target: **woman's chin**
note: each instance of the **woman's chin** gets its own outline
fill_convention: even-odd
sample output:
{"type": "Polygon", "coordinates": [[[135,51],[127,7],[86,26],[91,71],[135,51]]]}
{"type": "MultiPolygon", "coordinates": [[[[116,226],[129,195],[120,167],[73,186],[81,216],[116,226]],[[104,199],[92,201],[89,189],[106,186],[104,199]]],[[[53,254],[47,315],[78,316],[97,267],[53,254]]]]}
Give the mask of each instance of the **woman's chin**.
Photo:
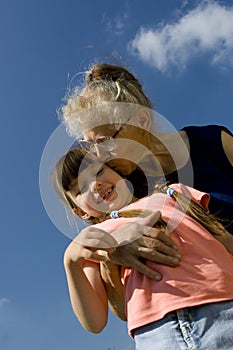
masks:
{"type": "Polygon", "coordinates": [[[108,165],[116,171],[125,176],[131,174],[136,168],[136,164],[128,160],[122,159],[118,160],[112,160],[108,162],[108,165]]]}

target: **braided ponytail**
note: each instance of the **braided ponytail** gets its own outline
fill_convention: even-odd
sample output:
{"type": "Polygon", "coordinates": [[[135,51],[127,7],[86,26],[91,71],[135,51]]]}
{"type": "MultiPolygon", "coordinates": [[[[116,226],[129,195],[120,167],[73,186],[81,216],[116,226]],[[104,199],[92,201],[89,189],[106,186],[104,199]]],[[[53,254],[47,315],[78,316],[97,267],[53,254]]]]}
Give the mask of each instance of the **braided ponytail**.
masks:
{"type": "Polygon", "coordinates": [[[209,231],[212,235],[217,236],[221,235],[227,232],[225,228],[216,216],[212,214],[202,206],[197,203],[190,198],[180,193],[169,187],[162,185],[156,185],[154,192],[160,192],[165,193],[171,196],[179,205],[182,211],[191,217],[199,223],[209,231]]]}
{"type": "MultiPolygon", "coordinates": [[[[121,210],[109,213],[106,213],[102,215],[102,216],[98,218],[92,217],[90,219],[91,223],[94,224],[100,223],[106,220],[114,218],[135,218],[133,217],[140,218],[138,217],[144,218],[152,214],[152,211],[148,210],[138,209],[134,209],[132,210],[121,210]],[[115,216],[113,217],[112,213],[114,213],[115,216]]],[[[167,224],[165,220],[164,219],[160,217],[157,221],[154,226],[161,229],[165,231],[166,229],[167,224]]]]}

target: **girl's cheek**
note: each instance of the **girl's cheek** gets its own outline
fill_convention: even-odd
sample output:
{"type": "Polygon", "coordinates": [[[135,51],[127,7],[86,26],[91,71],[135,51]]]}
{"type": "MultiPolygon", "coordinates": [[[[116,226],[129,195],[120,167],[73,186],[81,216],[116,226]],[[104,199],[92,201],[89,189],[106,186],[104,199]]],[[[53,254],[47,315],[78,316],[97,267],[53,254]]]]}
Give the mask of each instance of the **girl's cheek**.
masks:
{"type": "Polygon", "coordinates": [[[84,210],[86,207],[86,203],[88,202],[87,197],[87,195],[86,197],[83,193],[83,195],[79,195],[79,196],[76,201],[76,203],[80,208],[84,210]]]}

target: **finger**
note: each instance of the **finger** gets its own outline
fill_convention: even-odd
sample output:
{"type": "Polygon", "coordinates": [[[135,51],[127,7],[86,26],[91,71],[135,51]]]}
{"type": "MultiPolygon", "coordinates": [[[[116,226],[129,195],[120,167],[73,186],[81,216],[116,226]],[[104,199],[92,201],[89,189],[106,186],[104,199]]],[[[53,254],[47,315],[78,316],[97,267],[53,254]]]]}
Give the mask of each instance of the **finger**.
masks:
{"type": "Polygon", "coordinates": [[[150,251],[163,253],[165,255],[174,257],[179,258],[181,257],[179,253],[176,248],[169,246],[166,244],[165,244],[160,240],[153,238],[147,237],[143,237],[139,239],[140,245],[138,244],[138,246],[144,248],[148,248],[150,251]]]}
{"type": "Polygon", "coordinates": [[[134,259],[131,264],[133,268],[134,268],[139,272],[154,280],[158,280],[157,281],[161,280],[162,276],[156,271],[150,268],[144,264],[140,261],[136,259],[134,259]]]}
{"type": "Polygon", "coordinates": [[[76,236],[75,241],[82,245],[83,245],[96,248],[109,248],[114,247],[118,245],[117,241],[108,233],[103,230],[90,226],[82,230],[78,236],[76,236]]]}
{"type": "Polygon", "coordinates": [[[106,256],[95,253],[93,253],[90,258],[91,260],[95,260],[100,262],[104,262],[107,261],[107,257],[106,256]]]}
{"type": "Polygon", "coordinates": [[[94,248],[85,247],[84,249],[83,247],[82,253],[82,257],[85,259],[89,260],[104,261],[104,263],[107,259],[107,257],[103,255],[100,254],[94,250],[93,250],[94,248]]]}
{"type": "Polygon", "coordinates": [[[140,225],[135,222],[130,222],[132,223],[127,223],[118,228],[113,232],[111,236],[118,242],[118,245],[126,244],[127,243],[132,242],[139,238],[143,235],[144,226],[140,225]]]}
{"type": "Polygon", "coordinates": [[[82,238],[81,239],[77,238],[76,241],[76,243],[85,247],[93,248],[94,250],[99,249],[113,249],[113,246],[108,242],[97,239],[99,238],[94,238],[90,239],[82,238]]]}
{"type": "Polygon", "coordinates": [[[166,255],[175,256],[180,253],[178,251],[178,250],[165,244],[161,241],[157,239],[148,237],[142,237],[139,241],[140,244],[137,245],[140,247],[148,248],[151,250],[156,252],[157,251],[165,254],[166,255]]]}
{"type": "Polygon", "coordinates": [[[176,266],[178,265],[180,260],[181,260],[181,255],[177,253],[174,255],[169,255],[162,253],[158,251],[155,251],[151,249],[143,247],[139,247],[141,248],[138,248],[138,254],[142,257],[151,261],[169,266],[176,266]]]}
{"type": "Polygon", "coordinates": [[[173,240],[165,233],[160,230],[155,228],[151,228],[151,229],[146,232],[145,232],[144,236],[154,238],[162,242],[166,245],[172,248],[177,250],[178,249],[177,246],[173,240]]]}

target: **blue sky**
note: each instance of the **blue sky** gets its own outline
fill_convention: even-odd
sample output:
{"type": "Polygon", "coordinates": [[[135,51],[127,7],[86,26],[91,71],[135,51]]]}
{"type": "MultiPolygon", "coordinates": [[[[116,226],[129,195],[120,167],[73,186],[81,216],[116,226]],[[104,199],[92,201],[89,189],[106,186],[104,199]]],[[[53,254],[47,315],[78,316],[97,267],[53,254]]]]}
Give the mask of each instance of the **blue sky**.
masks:
{"type": "Polygon", "coordinates": [[[0,150],[2,159],[1,184],[2,203],[1,208],[0,283],[0,348],[6,350],[20,349],[29,350],[70,350],[74,349],[97,350],[133,350],[133,343],[127,334],[126,325],[111,315],[107,328],[101,335],[93,335],[82,329],[71,310],[62,262],[64,251],[70,240],[55,227],[48,216],[41,199],[39,184],[39,169],[42,154],[47,141],[59,124],[56,112],[75,73],[84,72],[94,60],[125,64],[137,75],[158,111],[178,129],[186,125],[223,124],[233,131],[233,1],[131,0],[113,2],[105,0],[94,1],[62,0],[0,0],[0,43],[1,47],[0,64],[1,126],[0,150]]]}

